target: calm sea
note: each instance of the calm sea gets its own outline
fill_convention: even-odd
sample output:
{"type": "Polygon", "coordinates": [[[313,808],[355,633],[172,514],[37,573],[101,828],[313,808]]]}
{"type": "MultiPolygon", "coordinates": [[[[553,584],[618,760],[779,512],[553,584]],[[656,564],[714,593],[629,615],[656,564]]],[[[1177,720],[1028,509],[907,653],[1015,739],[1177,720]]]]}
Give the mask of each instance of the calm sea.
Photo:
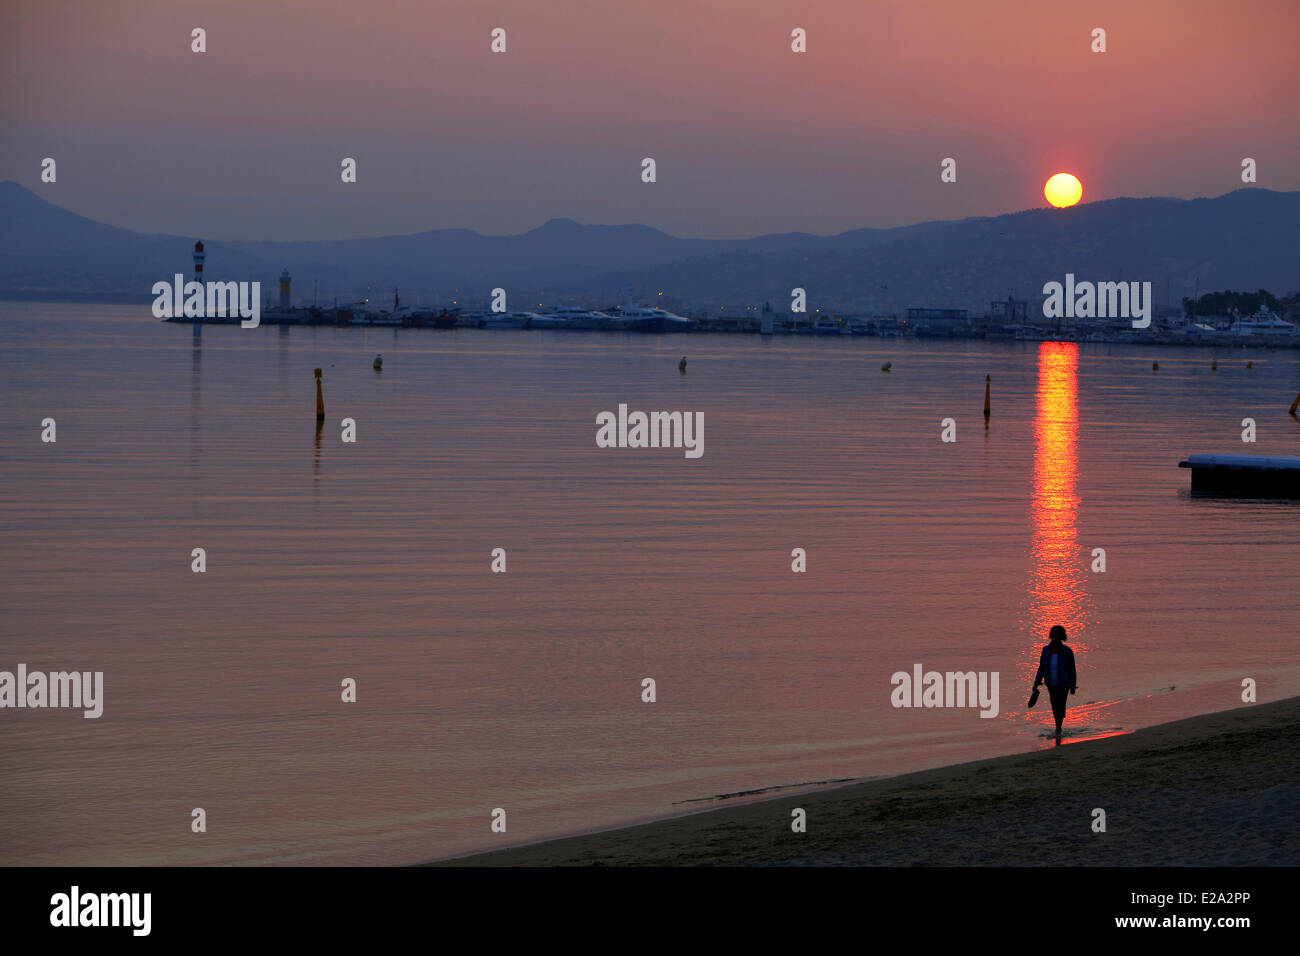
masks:
{"type": "Polygon", "coordinates": [[[207,327],[161,324],[143,307],[0,303],[0,669],[103,671],[103,717],[56,709],[0,709],[0,864],[406,863],[706,808],[720,795],[897,772],[1049,746],[1047,701],[1027,712],[1024,701],[1047,627],[1065,624],[1080,665],[1070,742],[1240,705],[1244,677],[1265,701],[1298,694],[1300,504],[1192,499],[1178,461],[1195,452],[1300,454],[1300,424],[1285,413],[1300,384],[1300,352],[1211,352],[1061,344],[480,331],[207,327]],[[703,412],[705,452],[596,448],[596,414],[618,408],[703,412]],[[999,672],[999,712],[891,707],[892,673],[927,670],[999,672]],[[313,367],[323,367],[327,422],[317,437],[313,367]],[[992,376],[992,425],[981,418],[985,374],[992,376]],[[491,573],[492,549],[506,549],[507,573],[491,573]],[[1242,444],[1243,418],[1257,421],[1257,444],[1242,444]],[[490,832],[493,809],[506,809],[507,833],[490,832]],[[807,573],[791,572],[792,549],[806,549],[807,573]],[[56,419],[57,442],[42,443],[42,419],[56,419]],[[191,572],[192,549],[206,549],[206,573],[191,572]],[[956,420],[956,443],[940,441],[942,419],[956,420]],[[341,419],[355,419],[356,443],[341,441],[341,419]],[[191,832],[192,809],[205,809],[206,833],[191,832]],[[356,680],[356,703],[341,701],[343,679],[356,680]],[[641,701],[645,677],[655,679],[656,703],[641,701]]]}

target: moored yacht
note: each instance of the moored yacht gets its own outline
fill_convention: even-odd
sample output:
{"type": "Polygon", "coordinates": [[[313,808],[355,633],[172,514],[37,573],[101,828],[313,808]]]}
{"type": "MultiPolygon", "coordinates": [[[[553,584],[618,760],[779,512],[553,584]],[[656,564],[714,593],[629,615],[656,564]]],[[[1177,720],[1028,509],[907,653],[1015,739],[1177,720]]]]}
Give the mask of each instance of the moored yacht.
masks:
{"type": "Polygon", "coordinates": [[[566,318],[555,313],[532,313],[528,328],[552,330],[566,328],[566,318]]]}
{"type": "Polygon", "coordinates": [[[625,321],[625,330],[658,333],[670,333],[691,331],[695,324],[694,320],[677,315],[661,308],[651,307],[626,306],[619,309],[618,313],[625,321]]]}
{"type": "Polygon", "coordinates": [[[564,306],[556,309],[550,314],[555,317],[557,323],[554,327],[569,330],[606,330],[619,327],[614,321],[612,317],[604,313],[574,306],[564,306]]]}
{"type": "Polygon", "coordinates": [[[812,328],[813,334],[818,336],[833,335],[841,335],[841,328],[839,322],[831,316],[819,316],[814,322],[812,328]]]}
{"type": "Polygon", "coordinates": [[[530,327],[534,314],[527,312],[506,312],[504,313],[487,313],[482,316],[479,324],[481,328],[496,329],[521,329],[530,327]]]}
{"type": "Polygon", "coordinates": [[[1300,327],[1283,320],[1262,304],[1256,314],[1246,317],[1236,316],[1228,331],[1235,335],[1263,335],[1292,337],[1300,335],[1300,327]]]}
{"type": "Polygon", "coordinates": [[[390,314],[367,299],[336,310],[337,321],[354,326],[374,325],[380,324],[380,320],[385,318],[390,314]]]}

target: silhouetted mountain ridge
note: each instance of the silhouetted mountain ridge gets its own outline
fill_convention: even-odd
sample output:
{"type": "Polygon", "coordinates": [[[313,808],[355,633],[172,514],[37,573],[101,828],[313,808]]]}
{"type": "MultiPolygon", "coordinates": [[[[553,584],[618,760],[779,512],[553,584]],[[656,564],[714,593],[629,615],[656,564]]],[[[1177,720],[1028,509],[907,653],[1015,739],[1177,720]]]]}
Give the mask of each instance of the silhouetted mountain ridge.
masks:
{"type": "MultiPolygon", "coordinates": [[[[299,302],[316,282],[322,301],[400,285],[405,302],[457,298],[471,305],[486,299],[493,287],[504,287],[518,302],[567,301],[598,306],[663,292],[691,307],[738,306],[770,300],[780,310],[795,286],[805,288],[813,307],[843,311],[892,311],[911,305],[980,308],[1011,293],[1036,300],[1043,283],[1073,271],[1080,279],[1151,280],[1158,300],[1219,288],[1267,288],[1282,294],[1300,287],[1296,256],[1300,195],[1247,187],[1213,199],[1115,198],[1063,210],[1041,209],[884,229],[861,228],[828,237],[792,232],[745,239],[681,239],[642,224],[590,225],[559,217],[517,236],[488,236],[460,228],[366,239],[299,242],[206,240],[208,278],[261,280],[269,291],[282,267],[291,269],[299,302]]],[[[189,274],[194,237],[143,234],[93,221],[51,203],[15,182],[0,182],[0,294],[8,298],[136,294],[147,299],[152,283],[178,272],[189,274]]]]}

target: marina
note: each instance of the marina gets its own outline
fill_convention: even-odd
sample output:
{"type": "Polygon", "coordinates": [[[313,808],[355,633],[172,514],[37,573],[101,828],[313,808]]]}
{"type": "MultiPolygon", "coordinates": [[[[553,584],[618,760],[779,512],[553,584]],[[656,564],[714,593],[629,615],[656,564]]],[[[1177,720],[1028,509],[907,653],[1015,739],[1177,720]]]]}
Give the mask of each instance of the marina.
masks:
{"type": "MultiPolygon", "coordinates": [[[[1089,343],[1210,347],[1300,348],[1300,323],[1284,318],[1263,305],[1252,315],[1200,316],[1174,314],[1168,310],[1137,328],[1130,320],[1098,318],[1087,321],[1044,318],[1031,320],[1030,303],[1012,298],[993,302],[983,314],[975,315],[965,309],[912,307],[900,313],[840,314],[829,312],[776,313],[767,305],[729,312],[725,309],[681,315],[663,308],[626,304],[597,308],[566,304],[530,311],[470,310],[456,303],[438,306],[401,304],[400,294],[394,289],[392,308],[386,308],[370,295],[348,304],[293,306],[291,275],[285,270],[279,275],[279,304],[266,303],[260,313],[260,324],[437,329],[535,330],[655,334],[710,333],[774,336],[859,337],[1089,343]]],[[[226,314],[201,309],[154,309],[164,321],[196,324],[233,324],[249,312],[246,307],[226,314]]],[[[193,286],[201,302],[204,250],[201,242],[195,244],[193,286]]],[[[178,303],[183,299],[180,274],[173,285],[159,284],[178,303]]],[[[1287,307],[1288,318],[1300,319],[1294,304],[1287,307]]]]}
{"type": "MultiPolygon", "coordinates": [[[[795,315],[775,318],[766,332],[759,316],[678,315],[666,310],[631,306],[597,310],[579,307],[559,307],[551,311],[471,312],[462,309],[404,307],[386,311],[364,302],[331,308],[311,307],[262,311],[262,325],[292,325],[456,329],[584,331],[654,334],[707,333],[790,336],[966,339],[998,341],[1060,341],[1086,343],[1242,348],[1300,348],[1300,327],[1271,313],[1222,324],[1153,324],[1149,329],[1134,329],[1129,325],[1067,326],[1021,322],[999,325],[989,315],[963,324],[941,327],[914,323],[891,316],[795,315]]],[[[237,324],[239,315],[201,318],[178,315],[163,321],[198,324],[237,324]]]]}

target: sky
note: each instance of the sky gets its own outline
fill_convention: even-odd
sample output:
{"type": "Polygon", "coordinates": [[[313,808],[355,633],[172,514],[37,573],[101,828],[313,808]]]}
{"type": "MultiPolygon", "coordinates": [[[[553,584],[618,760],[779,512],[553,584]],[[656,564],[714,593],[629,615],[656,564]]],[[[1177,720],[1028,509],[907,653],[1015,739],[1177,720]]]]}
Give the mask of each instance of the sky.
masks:
{"type": "Polygon", "coordinates": [[[1300,3],[1295,0],[978,0],[129,0],[43,0],[0,6],[0,174],[81,215],[138,231],[237,239],[357,238],[447,228],[514,235],[561,216],[587,223],[644,223],[683,237],[742,237],[796,230],[820,234],[1009,212],[1045,205],[1042,184],[1053,172],[1071,171],[1083,181],[1085,202],[1121,196],[1217,196],[1241,187],[1241,159],[1256,159],[1260,188],[1300,189],[1300,3]],[[357,159],[357,182],[340,181],[343,158],[357,159]],[[44,157],[57,160],[57,182],[40,182],[44,157]],[[941,161],[955,158],[957,182],[940,182],[941,161]],[[490,52],[491,30],[506,30],[506,53],[490,52]],[[806,30],[807,53],[791,52],[791,30],[806,30]],[[206,29],[206,53],[191,52],[193,28],[206,29]],[[641,182],[643,158],[655,158],[657,182],[641,182]],[[1092,53],[1092,30],[1106,29],[1106,53],[1092,53]]]}

